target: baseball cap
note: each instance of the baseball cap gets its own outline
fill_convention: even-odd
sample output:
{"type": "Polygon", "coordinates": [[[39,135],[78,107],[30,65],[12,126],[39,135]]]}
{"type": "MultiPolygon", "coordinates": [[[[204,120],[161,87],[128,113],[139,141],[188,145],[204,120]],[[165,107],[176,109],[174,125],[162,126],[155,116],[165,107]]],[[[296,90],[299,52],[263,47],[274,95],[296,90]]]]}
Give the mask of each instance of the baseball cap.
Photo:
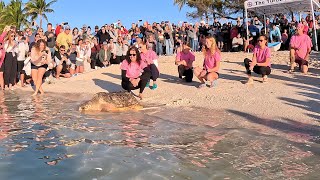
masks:
{"type": "Polygon", "coordinates": [[[97,25],[96,24],[95,29],[99,29],[99,26],[97,25]]]}
{"type": "Polygon", "coordinates": [[[66,30],[70,30],[70,26],[69,25],[65,25],[67,26],[64,26],[65,31],[66,30]]]}
{"type": "Polygon", "coordinates": [[[85,24],[84,23],[83,28],[87,28],[87,25],[85,24]]]}
{"type": "Polygon", "coordinates": [[[104,41],[103,44],[104,45],[108,45],[108,42],[104,41]]]}

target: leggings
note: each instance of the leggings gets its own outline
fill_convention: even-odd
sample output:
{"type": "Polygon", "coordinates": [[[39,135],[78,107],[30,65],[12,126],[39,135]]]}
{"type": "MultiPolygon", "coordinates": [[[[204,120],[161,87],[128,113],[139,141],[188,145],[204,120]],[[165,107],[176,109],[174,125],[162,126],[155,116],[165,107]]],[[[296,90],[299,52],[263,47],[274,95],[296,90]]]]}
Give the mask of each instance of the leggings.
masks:
{"type": "Polygon", "coordinates": [[[126,80],[123,79],[121,84],[123,89],[127,90],[129,92],[133,90],[140,89],[139,93],[143,93],[144,90],[146,86],[148,81],[150,80],[151,72],[149,71],[144,71],[142,75],[140,77],[140,81],[137,87],[134,87],[130,81],[126,80]]]}
{"type": "Polygon", "coordinates": [[[159,77],[159,71],[156,65],[155,64],[151,64],[150,66],[149,64],[149,67],[151,71],[151,78],[149,79],[153,79],[151,80],[156,81],[159,77]]]}
{"type": "Polygon", "coordinates": [[[91,58],[90,58],[91,60],[90,65],[91,69],[95,69],[95,68],[97,61],[96,57],[97,53],[95,52],[91,54],[91,58]]]}
{"type": "MultiPolygon", "coordinates": [[[[266,75],[270,75],[271,73],[271,68],[268,66],[258,66],[256,65],[253,69],[254,72],[258,74],[260,74],[264,76],[266,75]]],[[[250,62],[253,62],[249,59],[248,58],[244,59],[244,62],[246,69],[248,75],[251,75],[251,70],[249,69],[250,67],[250,62]]]]}
{"type": "Polygon", "coordinates": [[[178,66],[179,78],[182,78],[182,76],[185,76],[186,82],[192,82],[193,77],[193,73],[192,69],[188,69],[186,70],[184,65],[180,65],[178,66]]]}
{"type": "Polygon", "coordinates": [[[13,55],[10,51],[8,54],[8,51],[5,55],[4,64],[3,63],[4,69],[4,81],[5,85],[10,85],[8,84],[14,85],[16,84],[17,68],[17,56],[13,56],[13,55]]]}

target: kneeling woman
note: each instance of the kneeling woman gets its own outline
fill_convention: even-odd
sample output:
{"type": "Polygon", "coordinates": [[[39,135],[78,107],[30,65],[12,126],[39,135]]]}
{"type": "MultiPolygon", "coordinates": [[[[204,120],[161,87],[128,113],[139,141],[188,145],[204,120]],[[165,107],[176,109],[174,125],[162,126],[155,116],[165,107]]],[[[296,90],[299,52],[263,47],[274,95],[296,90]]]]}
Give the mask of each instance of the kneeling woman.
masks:
{"type": "Polygon", "coordinates": [[[267,46],[267,39],[269,39],[265,36],[260,36],[258,39],[258,44],[254,49],[253,56],[252,60],[251,60],[247,58],[244,61],[244,62],[248,76],[248,79],[247,84],[252,84],[253,82],[253,80],[251,76],[251,72],[253,71],[258,74],[261,74],[263,79],[263,83],[267,81],[267,76],[270,75],[271,71],[271,51],[267,46]]]}
{"type": "Polygon", "coordinates": [[[182,47],[179,47],[177,51],[176,60],[175,62],[178,67],[179,78],[182,79],[184,75],[185,77],[186,82],[192,82],[193,76],[193,63],[195,60],[195,56],[190,50],[191,48],[185,43],[183,43],[182,47]]]}
{"type": "MultiPolygon", "coordinates": [[[[153,81],[153,85],[151,86],[150,87],[153,91],[154,90],[158,87],[156,81],[159,77],[158,62],[156,53],[152,50],[148,50],[147,48],[147,44],[145,42],[141,42],[139,45],[139,48],[141,52],[141,58],[147,65],[151,72],[151,78],[153,81]]],[[[149,83],[148,82],[147,85],[149,88],[149,83]]]]}
{"type": "Polygon", "coordinates": [[[121,67],[122,73],[122,87],[129,92],[136,89],[140,89],[139,94],[140,99],[144,98],[143,97],[143,92],[146,86],[148,81],[150,80],[151,74],[151,73],[147,65],[141,58],[138,48],[131,46],[133,47],[130,47],[127,53],[127,57],[122,63],[120,69],[121,67]]]}
{"type": "Polygon", "coordinates": [[[32,78],[36,88],[34,93],[33,96],[38,94],[39,92],[42,94],[44,94],[44,92],[42,88],[43,76],[47,69],[49,64],[52,64],[52,62],[50,50],[46,45],[46,41],[42,40],[38,40],[40,41],[37,41],[33,48],[31,50],[31,72],[32,78]]]}
{"type": "Polygon", "coordinates": [[[205,46],[203,49],[204,59],[203,68],[195,67],[194,72],[195,76],[201,81],[201,86],[200,84],[199,88],[206,87],[205,80],[209,81],[210,83],[210,88],[214,87],[215,85],[215,80],[217,80],[219,76],[218,72],[220,67],[221,56],[215,40],[212,36],[208,36],[205,40],[205,46]]]}

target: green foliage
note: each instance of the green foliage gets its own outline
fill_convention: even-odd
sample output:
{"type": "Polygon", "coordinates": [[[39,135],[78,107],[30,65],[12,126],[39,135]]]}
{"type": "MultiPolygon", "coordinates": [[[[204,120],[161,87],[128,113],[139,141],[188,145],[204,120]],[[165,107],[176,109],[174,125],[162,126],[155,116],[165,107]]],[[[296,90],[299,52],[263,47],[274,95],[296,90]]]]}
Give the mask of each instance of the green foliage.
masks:
{"type": "Polygon", "coordinates": [[[56,2],[57,2],[57,0],[53,0],[47,3],[46,0],[30,0],[30,1],[26,3],[26,7],[27,13],[31,18],[32,21],[37,20],[35,19],[40,18],[40,27],[42,27],[42,18],[44,18],[48,23],[47,13],[52,13],[55,11],[49,7],[56,2]]]}
{"type": "Polygon", "coordinates": [[[174,0],[174,4],[179,6],[180,10],[181,8],[186,5],[196,10],[187,14],[187,15],[192,18],[201,18],[199,19],[208,18],[209,15],[210,16],[223,18],[232,19],[236,19],[236,17],[232,17],[232,15],[242,13],[244,6],[244,1],[246,0],[174,0]]]}
{"type": "Polygon", "coordinates": [[[8,25],[12,26],[16,26],[17,30],[19,30],[26,27],[30,27],[32,21],[37,20],[35,19],[40,18],[40,28],[42,25],[42,18],[44,18],[48,22],[47,13],[51,13],[55,11],[49,7],[58,0],[53,0],[47,3],[46,0],[31,0],[24,4],[21,0],[12,0],[7,4],[5,4],[2,0],[0,3],[0,31],[2,32],[3,28],[8,25]]]}

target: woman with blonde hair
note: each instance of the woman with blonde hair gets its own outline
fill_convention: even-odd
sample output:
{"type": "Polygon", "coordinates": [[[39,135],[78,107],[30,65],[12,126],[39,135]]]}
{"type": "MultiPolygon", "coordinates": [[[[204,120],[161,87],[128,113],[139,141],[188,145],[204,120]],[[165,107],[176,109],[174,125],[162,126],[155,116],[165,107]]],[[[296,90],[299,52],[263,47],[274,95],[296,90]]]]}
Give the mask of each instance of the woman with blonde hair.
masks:
{"type": "Polygon", "coordinates": [[[217,46],[217,44],[215,40],[212,36],[208,36],[205,40],[205,47],[203,48],[204,60],[203,66],[202,68],[198,67],[195,68],[194,71],[195,76],[200,80],[201,84],[199,87],[200,88],[206,87],[206,85],[205,81],[209,81],[210,83],[210,88],[214,87],[215,85],[216,80],[218,79],[219,75],[218,70],[219,72],[221,58],[221,54],[217,46]]]}
{"type": "Polygon", "coordinates": [[[13,90],[13,86],[16,84],[17,70],[17,59],[18,45],[16,41],[15,40],[15,33],[11,31],[9,31],[5,39],[6,39],[4,43],[3,47],[5,51],[5,56],[3,64],[4,72],[4,85],[9,87],[9,89],[13,90]]]}
{"type": "Polygon", "coordinates": [[[50,50],[46,45],[46,41],[42,39],[41,39],[36,42],[36,44],[32,47],[31,52],[31,74],[33,81],[35,85],[35,91],[33,95],[31,96],[34,96],[38,94],[39,92],[42,94],[44,94],[44,92],[42,88],[43,76],[47,69],[50,64],[51,68],[53,65],[50,50]]]}

